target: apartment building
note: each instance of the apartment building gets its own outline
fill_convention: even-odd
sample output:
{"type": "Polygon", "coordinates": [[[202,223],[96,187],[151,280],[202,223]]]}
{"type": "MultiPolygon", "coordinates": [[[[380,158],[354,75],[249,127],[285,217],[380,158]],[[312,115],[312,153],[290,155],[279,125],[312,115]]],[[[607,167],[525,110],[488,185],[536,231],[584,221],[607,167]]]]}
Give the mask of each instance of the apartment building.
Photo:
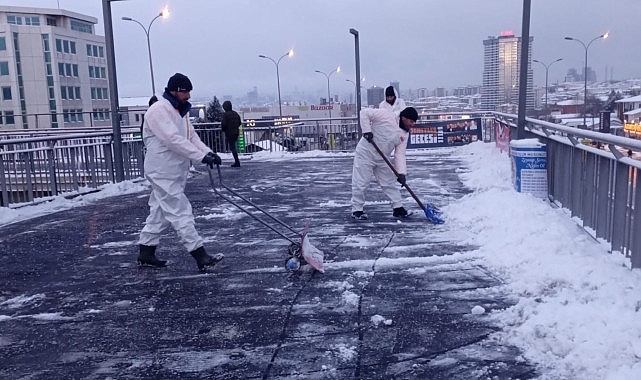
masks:
{"type": "Polygon", "coordinates": [[[0,130],[26,129],[70,128],[111,125],[105,42],[104,37],[95,34],[96,18],[66,10],[24,7],[0,6],[0,130]]]}
{"type": "MultiPolygon", "coordinates": [[[[497,37],[490,36],[484,42],[484,64],[481,93],[482,97],[482,110],[491,111],[508,108],[512,108],[518,105],[520,67],[520,55],[522,43],[521,38],[516,36],[510,31],[504,31],[497,37]]],[[[534,107],[533,78],[533,72],[531,66],[531,52],[533,37],[529,38],[529,57],[528,55],[526,109],[531,111],[534,107]]]]}

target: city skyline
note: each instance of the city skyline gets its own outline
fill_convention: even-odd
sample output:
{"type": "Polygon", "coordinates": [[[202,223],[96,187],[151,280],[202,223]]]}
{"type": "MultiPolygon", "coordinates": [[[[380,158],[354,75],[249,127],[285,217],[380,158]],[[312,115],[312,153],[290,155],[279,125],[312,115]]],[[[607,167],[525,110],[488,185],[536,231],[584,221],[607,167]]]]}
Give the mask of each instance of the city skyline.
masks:
{"type": "MultiPolygon", "coordinates": [[[[405,1],[366,7],[366,2],[359,0],[344,3],[275,1],[253,2],[249,0],[213,2],[201,0],[168,1],[130,0],[111,2],[119,93],[123,97],[148,95],[150,84],[145,35],[139,26],[120,20],[129,16],[147,25],[166,4],[171,13],[167,19],[158,19],[149,34],[153,54],[156,91],[160,92],[169,76],[176,72],[184,72],[194,81],[194,97],[229,96],[241,97],[256,87],[259,93],[269,96],[276,94],[276,76],[273,65],[257,55],[277,57],[294,48],[294,56],[283,60],[280,65],[280,82],[283,98],[295,93],[307,93],[326,98],[326,81],[315,70],[327,71],[340,64],[342,72],[332,77],[332,94],[348,94],[354,86],[345,79],[354,80],[354,40],[348,29],[354,27],[360,34],[361,72],[365,89],[374,85],[383,87],[394,81],[400,82],[404,90],[422,88],[452,88],[481,84],[483,67],[483,40],[490,36],[498,36],[503,30],[512,30],[516,36],[521,34],[522,2],[510,0],[489,0],[480,5],[461,0],[440,4],[405,1]],[[283,20],[272,28],[271,20],[283,20]]],[[[551,0],[541,0],[532,4],[530,35],[534,38],[532,58],[547,62],[562,56],[563,60],[550,71],[549,83],[562,82],[569,69],[583,67],[582,47],[563,38],[569,36],[586,41],[606,31],[611,34],[608,40],[595,42],[590,49],[589,65],[603,81],[605,72],[612,73],[614,79],[641,78],[641,52],[634,48],[641,26],[631,20],[603,21],[605,14],[635,14],[641,12],[641,1],[623,0],[613,3],[601,0],[555,2],[551,0]]],[[[6,5],[33,7],[60,8],[98,18],[97,34],[104,35],[101,1],[61,0],[9,0],[6,5]]],[[[544,69],[534,64],[534,85],[544,85],[544,69]]]]}

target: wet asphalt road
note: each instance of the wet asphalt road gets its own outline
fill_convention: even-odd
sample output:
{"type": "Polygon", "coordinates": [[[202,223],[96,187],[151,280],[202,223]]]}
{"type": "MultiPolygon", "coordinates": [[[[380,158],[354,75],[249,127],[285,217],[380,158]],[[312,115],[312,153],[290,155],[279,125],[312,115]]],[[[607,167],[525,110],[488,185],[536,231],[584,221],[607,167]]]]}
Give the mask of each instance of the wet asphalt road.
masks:
{"type": "MultiPolygon", "coordinates": [[[[0,377],[10,379],[528,379],[536,377],[535,363],[526,363],[516,348],[499,345],[490,335],[500,329],[486,314],[476,315],[470,311],[478,305],[490,310],[509,307],[514,301],[501,282],[471,251],[475,249],[460,242],[452,225],[430,225],[407,193],[406,207],[415,212],[410,220],[401,222],[391,218],[391,209],[375,185],[368,194],[368,222],[353,222],[349,217],[351,159],[348,155],[280,161],[244,160],[242,169],[222,168],[224,183],[297,230],[309,223],[311,242],[325,253],[325,275],[304,267],[300,272],[290,273],[284,269],[288,242],[213,194],[207,174],[193,176],[187,190],[208,252],[223,252],[227,258],[208,274],[201,274],[172,231],[162,241],[157,254],[171,263],[164,269],[138,268],[136,262],[138,233],[147,214],[147,192],[109,198],[86,206],[0,227],[0,377]]],[[[426,155],[408,157],[409,183],[420,197],[443,207],[467,193],[455,174],[460,164],[443,150],[426,155]]]]}

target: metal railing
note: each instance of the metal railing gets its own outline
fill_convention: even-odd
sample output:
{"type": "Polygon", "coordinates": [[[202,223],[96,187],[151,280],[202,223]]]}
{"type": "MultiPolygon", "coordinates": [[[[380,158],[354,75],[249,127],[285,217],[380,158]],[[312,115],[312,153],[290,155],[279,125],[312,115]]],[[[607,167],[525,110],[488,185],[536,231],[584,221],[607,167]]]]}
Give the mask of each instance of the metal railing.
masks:
{"type": "MultiPolygon", "coordinates": [[[[331,118],[331,124],[329,119],[297,119],[282,125],[274,125],[274,120],[246,120],[243,125],[243,136],[244,148],[239,153],[251,153],[262,150],[273,151],[301,151],[320,150],[343,151],[354,149],[360,137],[360,131],[355,118],[331,118]]],[[[224,136],[220,128],[220,123],[195,123],[194,127],[202,140],[216,152],[228,152],[224,136]]]]}
{"type": "MultiPolygon", "coordinates": [[[[0,139],[0,206],[23,203],[71,192],[77,192],[82,188],[94,188],[114,181],[113,146],[112,132],[76,133],[59,133],[55,135],[25,138],[0,139]]],[[[143,149],[140,139],[131,138],[131,133],[127,133],[129,138],[123,138],[124,165],[125,179],[133,179],[142,176],[143,149]]]]}
{"type": "MultiPolygon", "coordinates": [[[[102,185],[115,182],[113,154],[113,135],[111,129],[89,128],[70,129],[20,130],[0,132],[0,206],[17,205],[66,193],[77,193],[84,188],[93,189],[102,185]]],[[[277,126],[272,125],[274,121],[256,121],[244,128],[243,138],[245,147],[240,153],[252,153],[260,150],[277,151],[338,150],[353,150],[360,135],[354,118],[334,118],[330,123],[328,119],[298,120],[294,123],[277,126]]],[[[139,127],[122,128],[124,172],[126,181],[144,176],[144,150],[139,127]]],[[[216,152],[229,152],[219,123],[194,124],[202,140],[216,152]]]]}
{"type": "MultiPolygon", "coordinates": [[[[534,119],[526,118],[525,132],[528,138],[535,137],[547,146],[547,174],[549,199],[558,205],[570,211],[572,217],[580,219],[583,227],[596,238],[605,240],[611,244],[611,250],[622,253],[629,259],[633,268],[641,268],[641,195],[638,178],[641,161],[630,157],[635,152],[641,152],[641,141],[633,139],[554,124],[534,119]]],[[[496,113],[496,121],[511,127],[513,132],[516,127],[517,117],[512,115],[496,113]]]]}

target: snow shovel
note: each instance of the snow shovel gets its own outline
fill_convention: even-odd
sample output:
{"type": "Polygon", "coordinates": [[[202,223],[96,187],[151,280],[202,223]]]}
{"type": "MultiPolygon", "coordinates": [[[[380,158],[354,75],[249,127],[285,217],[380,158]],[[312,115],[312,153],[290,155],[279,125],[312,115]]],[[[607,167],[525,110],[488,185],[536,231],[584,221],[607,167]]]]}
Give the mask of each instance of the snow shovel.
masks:
{"type": "MultiPolygon", "coordinates": [[[[403,185],[417,203],[424,211],[427,218],[431,223],[436,224],[443,224],[445,221],[441,218],[441,213],[436,207],[429,204],[430,203],[424,204],[420,200],[407,184],[403,185]]],[[[387,157],[380,149],[373,140],[369,141],[374,147],[379,154],[390,168],[398,179],[399,174],[394,167],[387,157]]]]}
{"type": "Polygon", "coordinates": [[[208,169],[211,186],[216,194],[274,232],[278,235],[291,243],[288,249],[288,253],[289,257],[286,261],[286,269],[293,271],[297,271],[301,266],[301,258],[319,272],[324,273],[323,263],[324,253],[312,245],[308,237],[308,225],[305,226],[302,232],[298,232],[288,225],[264,210],[249,200],[228,187],[223,183],[221,174],[220,165],[217,165],[217,169],[220,187],[257,210],[259,215],[263,215],[269,218],[288,231],[288,233],[278,229],[263,219],[259,218],[255,213],[243,207],[240,203],[225,195],[215,186],[212,169],[208,169]]]}

